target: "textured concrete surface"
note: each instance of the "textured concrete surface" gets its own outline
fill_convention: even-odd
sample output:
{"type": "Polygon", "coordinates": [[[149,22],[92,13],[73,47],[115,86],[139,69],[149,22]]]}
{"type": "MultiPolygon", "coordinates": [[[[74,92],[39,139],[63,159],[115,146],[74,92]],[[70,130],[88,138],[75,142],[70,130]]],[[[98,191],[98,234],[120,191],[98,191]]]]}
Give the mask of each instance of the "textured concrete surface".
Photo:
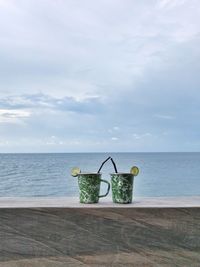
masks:
{"type": "Polygon", "coordinates": [[[138,198],[134,199],[132,204],[117,204],[113,203],[111,199],[109,198],[100,199],[100,202],[96,204],[83,204],[79,203],[79,199],[75,197],[56,197],[52,198],[44,197],[1,197],[0,200],[0,208],[39,208],[43,207],[49,208],[47,207],[68,208],[126,208],[138,208],[142,207],[146,208],[167,207],[200,207],[200,195],[195,197],[172,197],[142,198],[138,198]]]}
{"type": "Polygon", "coordinates": [[[146,267],[156,267],[160,266],[169,267],[177,266],[184,267],[200,267],[200,208],[120,208],[121,206],[117,208],[49,208],[6,208],[0,209],[0,267],[65,267],[63,266],[72,267],[100,267],[113,266],[120,267],[124,266],[133,267],[137,266],[146,267]]]}

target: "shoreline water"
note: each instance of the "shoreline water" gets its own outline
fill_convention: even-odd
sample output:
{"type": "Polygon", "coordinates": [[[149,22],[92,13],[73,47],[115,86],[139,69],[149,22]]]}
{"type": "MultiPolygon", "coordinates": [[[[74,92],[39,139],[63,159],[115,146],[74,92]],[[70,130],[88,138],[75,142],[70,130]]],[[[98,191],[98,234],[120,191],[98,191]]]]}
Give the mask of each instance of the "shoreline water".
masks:
{"type": "MultiPolygon", "coordinates": [[[[135,165],[140,168],[140,173],[134,180],[134,197],[153,197],[196,196],[200,195],[200,183],[199,179],[200,175],[200,153],[194,152],[189,152],[185,153],[179,152],[145,153],[141,152],[139,153],[43,153],[38,153],[0,154],[0,196],[6,197],[19,196],[67,196],[78,196],[78,186],[76,178],[72,177],[70,173],[72,167],[76,166],[80,167],[82,171],[96,172],[105,158],[112,156],[116,162],[119,172],[126,172],[130,170],[131,166],[135,165]]],[[[108,163],[103,168],[103,177],[110,181],[109,173],[113,171],[112,165],[108,163]]],[[[105,189],[102,185],[102,193],[105,189]]]]}

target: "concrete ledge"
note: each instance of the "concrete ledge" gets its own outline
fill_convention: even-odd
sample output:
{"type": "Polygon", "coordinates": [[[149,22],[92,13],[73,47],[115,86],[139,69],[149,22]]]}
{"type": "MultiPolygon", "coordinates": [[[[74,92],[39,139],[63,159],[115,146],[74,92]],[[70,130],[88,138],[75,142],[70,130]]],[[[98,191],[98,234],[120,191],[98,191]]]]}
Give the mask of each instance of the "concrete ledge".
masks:
{"type": "Polygon", "coordinates": [[[76,197],[50,197],[52,198],[46,197],[0,197],[0,209],[3,208],[175,208],[200,207],[200,195],[195,197],[167,197],[145,198],[135,198],[132,204],[117,204],[113,203],[111,199],[108,198],[100,199],[99,203],[95,204],[83,204],[79,203],[79,199],[76,197]]]}
{"type": "Polygon", "coordinates": [[[117,205],[105,199],[98,204],[92,205],[79,204],[77,198],[0,198],[0,267],[98,267],[190,267],[200,267],[200,197],[186,198],[150,198],[136,199],[132,205],[117,205]]]}

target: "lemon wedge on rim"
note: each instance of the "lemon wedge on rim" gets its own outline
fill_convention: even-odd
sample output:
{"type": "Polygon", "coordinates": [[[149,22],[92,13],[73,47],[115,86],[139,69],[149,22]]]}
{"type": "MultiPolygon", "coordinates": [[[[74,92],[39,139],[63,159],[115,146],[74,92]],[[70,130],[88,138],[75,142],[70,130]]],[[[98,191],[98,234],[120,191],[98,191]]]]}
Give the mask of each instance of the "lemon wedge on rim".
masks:
{"type": "Polygon", "coordinates": [[[71,174],[73,177],[77,177],[79,173],[80,175],[81,171],[80,168],[76,167],[74,167],[73,169],[72,167],[71,174]]]}
{"type": "Polygon", "coordinates": [[[139,173],[139,168],[137,166],[133,166],[130,171],[130,173],[134,175],[135,176],[137,176],[139,173]]]}

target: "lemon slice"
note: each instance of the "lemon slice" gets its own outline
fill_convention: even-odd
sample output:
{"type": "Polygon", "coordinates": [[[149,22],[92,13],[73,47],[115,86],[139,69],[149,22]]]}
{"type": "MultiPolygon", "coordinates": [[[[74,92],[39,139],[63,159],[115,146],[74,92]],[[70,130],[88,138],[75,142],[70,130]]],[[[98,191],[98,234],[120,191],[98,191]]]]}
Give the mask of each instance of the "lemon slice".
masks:
{"type": "Polygon", "coordinates": [[[73,169],[72,167],[71,174],[73,177],[77,177],[79,173],[80,175],[81,171],[80,168],[76,167],[74,167],[73,169]]]}
{"type": "Polygon", "coordinates": [[[130,171],[130,173],[134,175],[135,176],[137,176],[139,173],[139,168],[135,166],[133,166],[130,171]]]}

